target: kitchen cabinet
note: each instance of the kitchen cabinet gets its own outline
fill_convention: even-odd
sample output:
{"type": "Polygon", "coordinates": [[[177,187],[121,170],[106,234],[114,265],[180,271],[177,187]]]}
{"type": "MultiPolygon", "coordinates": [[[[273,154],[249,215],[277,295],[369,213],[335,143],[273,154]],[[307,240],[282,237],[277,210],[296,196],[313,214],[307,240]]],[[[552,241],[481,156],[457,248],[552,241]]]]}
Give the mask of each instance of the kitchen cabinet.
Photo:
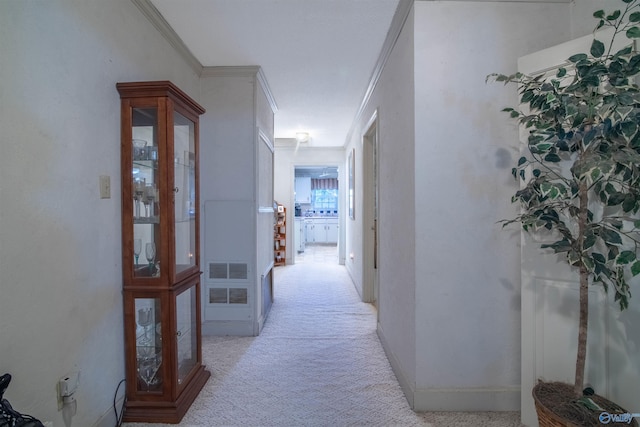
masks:
{"type": "Polygon", "coordinates": [[[326,243],[338,243],[339,233],[338,219],[327,219],[325,224],[326,228],[326,243]]]}
{"type": "Polygon", "coordinates": [[[304,203],[308,204],[311,203],[311,177],[295,177],[295,203],[304,203]]]}
{"type": "Polygon", "coordinates": [[[202,363],[201,347],[200,282],[199,250],[198,151],[199,117],[205,110],[169,81],[117,83],[121,101],[122,245],[126,394],[123,420],[129,422],[178,423],[186,412],[210,376],[202,363]]]}
{"type": "Polygon", "coordinates": [[[300,217],[296,217],[295,220],[294,243],[297,253],[302,253],[305,249],[305,225],[304,220],[300,217]]]}
{"type": "Polygon", "coordinates": [[[337,244],[339,236],[339,227],[337,218],[311,218],[305,220],[306,241],[307,243],[330,244],[337,244]]]}

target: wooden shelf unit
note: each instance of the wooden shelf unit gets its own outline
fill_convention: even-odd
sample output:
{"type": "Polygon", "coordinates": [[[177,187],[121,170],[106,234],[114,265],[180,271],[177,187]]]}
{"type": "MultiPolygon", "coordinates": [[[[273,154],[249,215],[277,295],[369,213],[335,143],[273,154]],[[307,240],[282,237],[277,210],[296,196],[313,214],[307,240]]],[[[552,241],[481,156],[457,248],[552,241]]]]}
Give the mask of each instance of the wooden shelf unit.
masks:
{"type": "Polygon", "coordinates": [[[282,266],[286,264],[286,209],[282,204],[277,204],[275,215],[274,236],[274,266],[282,266]]]}

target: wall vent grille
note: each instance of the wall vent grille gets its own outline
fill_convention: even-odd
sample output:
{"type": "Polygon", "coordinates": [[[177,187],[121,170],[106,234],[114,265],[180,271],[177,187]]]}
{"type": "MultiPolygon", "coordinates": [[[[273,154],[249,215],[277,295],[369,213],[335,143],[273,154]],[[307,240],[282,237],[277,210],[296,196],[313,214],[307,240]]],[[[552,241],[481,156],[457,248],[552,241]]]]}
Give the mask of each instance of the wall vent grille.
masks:
{"type": "Polygon", "coordinates": [[[248,290],[245,288],[209,288],[209,304],[248,304],[248,290]]]}
{"type": "Polygon", "coordinates": [[[209,279],[228,279],[227,268],[227,263],[209,263],[209,279]]]}
{"type": "Polygon", "coordinates": [[[229,263],[229,279],[246,280],[248,277],[248,268],[246,263],[229,263]]]}
{"type": "Polygon", "coordinates": [[[227,263],[211,262],[209,265],[209,279],[214,280],[248,280],[248,263],[227,263]]]}

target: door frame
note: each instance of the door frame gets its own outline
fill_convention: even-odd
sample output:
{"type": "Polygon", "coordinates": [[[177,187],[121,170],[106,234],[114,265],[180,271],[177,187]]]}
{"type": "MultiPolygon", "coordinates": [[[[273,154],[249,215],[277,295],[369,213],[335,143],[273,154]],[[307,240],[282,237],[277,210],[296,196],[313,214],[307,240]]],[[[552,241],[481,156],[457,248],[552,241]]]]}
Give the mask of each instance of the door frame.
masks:
{"type": "Polygon", "coordinates": [[[379,212],[379,116],[377,108],[367,123],[361,136],[362,146],[362,178],[362,246],[363,258],[362,269],[362,301],[379,306],[379,261],[380,257],[379,246],[379,228],[378,224],[379,212]]]}
{"type": "MultiPolygon", "coordinates": [[[[288,222],[291,217],[291,223],[295,225],[295,177],[296,169],[301,168],[325,168],[329,167],[338,169],[338,180],[339,184],[338,191],[338,242],[336,250],[337,252],[338,264],[344,264],[340,261],[344,258],[343,252],[344,243],[344,227],[342,226],[345,215],[346,203],[342,196],[345,185],[344,173],[340,164],[334,161],[296,161],[291,164],[290,171],[290,197],[292,209],[291,208],[290,218],[286,218],[288,222]]],[[[293,249],[292,251],[291,264],[296,264],[296,258],[298,258],[298,254],[294,244],[295,238],[293,232],[291,243],[287,242],[293,249]]]]}

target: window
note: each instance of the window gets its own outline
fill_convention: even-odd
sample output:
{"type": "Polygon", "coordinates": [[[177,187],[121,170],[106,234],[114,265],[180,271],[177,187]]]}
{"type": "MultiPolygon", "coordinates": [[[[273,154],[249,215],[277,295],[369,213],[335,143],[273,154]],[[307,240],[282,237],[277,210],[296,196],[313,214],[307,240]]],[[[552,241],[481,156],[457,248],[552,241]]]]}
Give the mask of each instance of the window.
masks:
{"type": "Polygon", "coordinates": [[[326,213],[335,211],[336,213],[338,209],[338,189],[314,189],[311,193],[311,201],[312,209],[319,213],[322,212],[326,213]]]}

